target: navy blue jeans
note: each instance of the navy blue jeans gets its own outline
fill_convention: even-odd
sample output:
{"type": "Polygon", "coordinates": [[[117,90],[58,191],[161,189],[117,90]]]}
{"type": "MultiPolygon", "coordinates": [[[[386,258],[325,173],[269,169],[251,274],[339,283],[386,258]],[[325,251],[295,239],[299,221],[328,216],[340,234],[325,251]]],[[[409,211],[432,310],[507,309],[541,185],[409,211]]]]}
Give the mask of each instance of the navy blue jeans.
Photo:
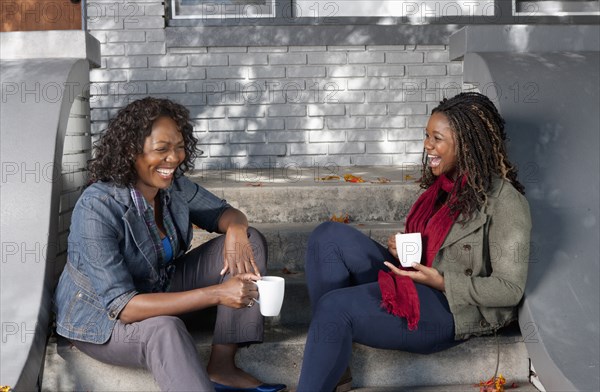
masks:
{"type": "Polygon", "coordinates": [[[306,256],[306,274],[313,315],[307,338],[298,392],[332,391],[349,364],[353,342],[384,349],[392,349],[424,354],[440,351],[458,344],[454,339],[454,321],[444,294],[427,286],[416,284],[420,302],[420,319],[417,330],[410,331],[404,318],[394,316],[381,307],[381,294],[377,280],[379,270],[387,270],[382,261],[396,261],[387,249],[352,227],[340,223],[326,222],[317,227],[311,235],[306,256]]]}

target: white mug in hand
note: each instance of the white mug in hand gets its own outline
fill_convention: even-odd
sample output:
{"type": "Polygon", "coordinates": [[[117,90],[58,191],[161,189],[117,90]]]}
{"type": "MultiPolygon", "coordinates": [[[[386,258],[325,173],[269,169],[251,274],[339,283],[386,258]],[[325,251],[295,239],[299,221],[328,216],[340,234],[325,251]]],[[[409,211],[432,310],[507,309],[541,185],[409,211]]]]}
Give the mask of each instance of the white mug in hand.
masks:
{"type": "Polygon", "coordinates": [[[422,248],[421,233],[412,233],[404,234],[398,233],[395,238],[396,240],[396,246],[398,257],[402,266],[405,267],[411,267],[413,263],[420,263],[422,254],[422,248]]]}
{"type": "Polygon", "coordinates": [[[284,279],[282,277],[270,276],[264,276],[262,279],[255,282],[258,287],[259,297],[256,301],[260,307],[260,311],[263,316],[276,316],[280,313],[284,297],[285,283],[284,279]]]}

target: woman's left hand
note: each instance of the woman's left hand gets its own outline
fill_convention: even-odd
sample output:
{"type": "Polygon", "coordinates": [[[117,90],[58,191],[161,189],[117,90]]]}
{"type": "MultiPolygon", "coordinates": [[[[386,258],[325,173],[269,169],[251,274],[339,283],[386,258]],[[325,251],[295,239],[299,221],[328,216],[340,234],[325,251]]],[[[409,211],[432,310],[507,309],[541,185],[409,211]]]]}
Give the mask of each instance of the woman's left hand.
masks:
{"type": "Polygon", "coordinates": [[[384,264],[394,273],[401,276],[406,276],[413,280],[414,282],[426,285],[443,292],[445,289],[444,277],[440,274],[438,270],[434,268],[428,267],[418,263],[413,263],[412,267],[417,271],[411,271],[403,270],[393,265],[392,263],[385,261],[384,264]]]}
{"type": "Polygon", "coordinates": [[[249,241],[246,226],[233,224],[229,226],[225,235],[225,240],[223,252],[224,262],[224,267],[221,272],[221,276],[229,272],[233,276],[245,273],[251,273],[260,276],[260,272],[258,267],[255,262],[253,252],[252,246],[249,241]]]}

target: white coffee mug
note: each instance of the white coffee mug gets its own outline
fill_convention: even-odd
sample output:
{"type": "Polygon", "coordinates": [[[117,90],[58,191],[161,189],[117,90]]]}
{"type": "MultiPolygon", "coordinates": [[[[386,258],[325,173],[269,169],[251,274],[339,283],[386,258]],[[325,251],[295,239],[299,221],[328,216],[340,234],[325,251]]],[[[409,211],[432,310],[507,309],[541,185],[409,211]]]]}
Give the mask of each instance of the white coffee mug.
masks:
{"type": "Polygon", "coordinates": [[[420,263],[422,254],[422,246],[421,233],[409,233],[405,234],[399,233],[395,236],[396,242],[396,246],[398,257],[402,266],[405,267],[411,267],[413,263],[420,263]]]}
{"type": "Polygon", "coordinates": [[[276,316],[280,313],[284,297],[285,286],[285,282],[284,278],[275,276],[264,276],[262,279],[255,282],[258,287],[259,297],[256,301],[260,307],[260,311],[263,316],[276,316]]]}

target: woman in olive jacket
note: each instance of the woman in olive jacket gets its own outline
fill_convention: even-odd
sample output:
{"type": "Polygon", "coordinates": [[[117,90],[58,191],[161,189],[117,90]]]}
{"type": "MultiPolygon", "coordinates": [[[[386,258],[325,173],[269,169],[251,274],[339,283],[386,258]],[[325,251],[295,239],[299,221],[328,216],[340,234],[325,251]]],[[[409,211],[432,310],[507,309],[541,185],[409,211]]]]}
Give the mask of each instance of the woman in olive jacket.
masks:
{"type": "Polygon", "coordinates": [[[351,379],[346,371],[354,342],[380,348],[393,349],[426,354],[449,348],[474,335],[490,334],[517,319],[517,306],[523,295],[527,274],[531,222],[529,208],[515,169],[506,155],[504,121],[491,101],[479,93],[463,93],[442,102],[433,110],[425,131],[422,186],[426,190],[413,205],[407,217],[405,233],[419,232],[422,238],[422,255],[420,263],[413,263],[411,268],[400,267],[394,235],[388,239],[387,249],[356,230],[343,224],[328,222],[317,227],[310,237],[306,260],[306,273],[313,314],[306,345],[298,391],[332,390],[349,386],[351,379]]]}

